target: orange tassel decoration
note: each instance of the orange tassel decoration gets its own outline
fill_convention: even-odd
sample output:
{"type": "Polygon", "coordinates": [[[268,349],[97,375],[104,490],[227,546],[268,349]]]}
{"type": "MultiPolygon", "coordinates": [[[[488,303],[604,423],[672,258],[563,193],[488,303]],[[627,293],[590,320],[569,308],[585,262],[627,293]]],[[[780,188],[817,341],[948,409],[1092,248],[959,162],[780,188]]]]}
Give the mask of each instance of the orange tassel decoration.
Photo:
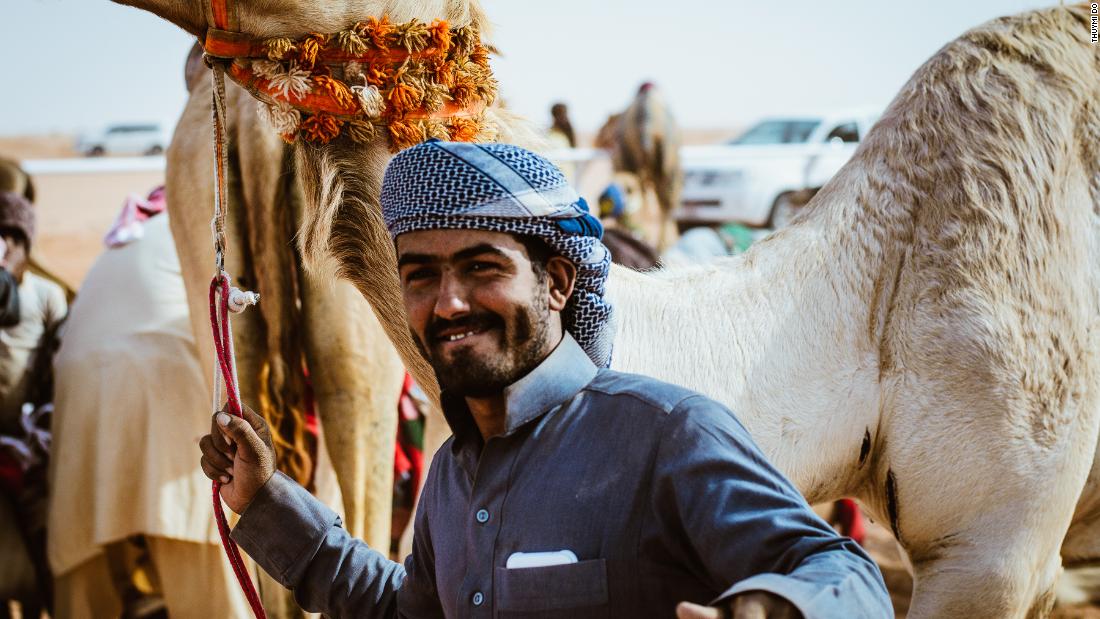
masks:
{"type": "Polygon", "coordinates": [[[449,88],[453,87],[455,78],[455,72],[456,66],[453,61],[447,61],[439,60],[429,65],[434,81],[449,88]]]}
{"type": "Polygon", "coordinates": [[[440,58],[445,58],[448,51],[451,45],[451,36],[450,29],[446,21],[438,20],[434,20],[429,29],[431,40],[431,46],[436,52],[440,58]]]}
{"type": "Polygon", "coordinates": [[[347,85],[329,76],[321,75],[315,75],[311,78],[316,87],[331,95],[332,99],[349,113],[353,113],[359,109],[355,103],[355,96],[351,91],[347,85]]]}
{"type": "Polygon", "coordinates": [[[479,124],[475,119],[455,117],[449,121],[448,126],[451,140],[458,142],[471,142],[475,140],[480,130],[479,124]]]}
{"type": "Polygon", "coordinates": [[[390,122],[388,127],[391,140],[391,147],[394,151],[401,150],[422,142],[426,139],[424,128],[420,123],[413,121],[395,121],[390,122]]]}
{"type": "Polygon", "coordinates": [[[497,86],[489,66],[490,49],[482,45],[476,27],[450,28],[446,21],[392,23],[386,16],[369,18],[343,31],[330,34],[311,33],[300,39],[274,38],[264,40],[250,56],[243,56],[232,66],[237,73],[246,72],[271,108],[281,110],[287,118],[278,126],[285,141],[292,142],[299,139],[325,144],[342,134],[354,142],[367,143],[386,128],[392,150],[398,150],[422,142],[430,136],[466,142],[492,139],[493,123],[484,125],[479,113],[495,99],[497,86]]]}
{"type": "Polygon", "coordinates": [[[487,49],[480,45],[475,45],[469,56],[469,60],[484,68],[489,68],[489,53],[487,49]]]}
{"type": "Polygon", "coordinates": [[[388,39],[395,31],[394,25],[390,22],[386,16],[379,19],[372,16],[368,18],[364,33],[370,40],[375,49],[379,51],[388,51],[389,47],[388,39]]]}
{"type": "Polygon", "coordinates": [[[418,106],[423,95],[420,91],[409,85],[399,82],[393,88],[387,96],[390,110],[398,117],[402,117],[406,114],[414,109],[418,106]]]}
{"type": "Polygon", "coordinates": [[[371,61],[366,70],[365,74],[368,84],[381,88],[387,85],[392,79],[394,75],[394,68],[384,58],[372,57],[371,61]]]}
{"type": "Polygon", "coordinates": [[[451,91],[452,98],[458,105],[465,106],[469,105],[476,92],[477,86],[471,74],[465,71],[460,71],[456,73],[451,91]]]}
{"type": "Polygon", "coordinates": [[[302,120],[300,127],[300,131],[308,140],[326,144],[339,135],[342,124],[342,121],[328,114],[318,113],[302,120]]]}
{"type": "Polygon", "coordinates": [[[310,33],[298,46],[298,56],[299,64],[304,68],[311,69],[315,66],[318,56],[327,43],[327,38],[324,34],[310,33]]]}

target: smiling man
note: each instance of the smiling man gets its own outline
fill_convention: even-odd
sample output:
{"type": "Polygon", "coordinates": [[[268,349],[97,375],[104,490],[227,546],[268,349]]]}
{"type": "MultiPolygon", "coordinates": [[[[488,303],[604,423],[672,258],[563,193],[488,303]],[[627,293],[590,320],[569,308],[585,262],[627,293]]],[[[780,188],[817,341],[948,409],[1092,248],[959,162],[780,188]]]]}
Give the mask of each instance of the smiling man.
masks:
{"type": "Polygon", "coordinates": [[[222,497],[242,517],[232,535],[261,566],[291,589],[304,609],[344,617],[772,617],[891,617],[890,602],[876,565],[850,540],[838,536],[812,512],[792,485],[768,462],[730,411],[701,395],[645,377],[611,371],[611,308],[602,296],[609,263],[597,222],[551,162],[516,146],[429,142],[399,153],[387,169],[382,188],[383,217],[395,241],[406,310],[413,337],[439,378],[445,415],[454,434],[433,459],[416,518],[413,551],[403,565],[392,562],[342,530],[338,516],[275,470],[268,430],[251,410],[246,421],[217,414],[211,435],[202,440],[204,472],[224,482],[222,497]]]}

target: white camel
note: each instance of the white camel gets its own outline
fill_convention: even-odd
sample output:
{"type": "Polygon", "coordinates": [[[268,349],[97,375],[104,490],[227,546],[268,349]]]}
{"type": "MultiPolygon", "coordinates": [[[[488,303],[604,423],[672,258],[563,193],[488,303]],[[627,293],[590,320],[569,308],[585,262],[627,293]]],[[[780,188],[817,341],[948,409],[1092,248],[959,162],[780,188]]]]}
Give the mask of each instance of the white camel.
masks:
{"type": "MultiPolygon", "coordinates": [[[[795,224],[763,241],[745,255],[710,266],[653,275],[614,270],[609,286],[619,319],[613,366],[684,384],[729,404],[766,452],[813,503],[854,494],[891,527],[913,561],[916,580],[910,617],[1021,617],[1047,614],[1061,565],[1100,560],[1100,464],[1094,462],[1100,428],[1098,404],[1100,316],[1096,265],[1100,254],[1100,47],[1089,42],[1088,7],[1078,4],[999,19],[972,30],[942,49],[911,78],[847,166],[818,194],[795,224]]],[[[383,138],[364,145],[339,138],[324,146],[302,143],[297,150],[307,196],[307,211],[299,241],[306,257],[330,257],[368,299],[406,362],[425,385],[433,383],[410,341],[401,311],[393,251],[378,214],[377,190],[388,152],[383,138]]],[[[272,0],[235,4],[236,29],[257,36],[300,37],[308,32],[336,32],[369,15],[485,24],[480,8],[469,0],[422,2],[272,0]]],[[[208,18],[200,1],[126,0],[202,35],[208,18]]]]}

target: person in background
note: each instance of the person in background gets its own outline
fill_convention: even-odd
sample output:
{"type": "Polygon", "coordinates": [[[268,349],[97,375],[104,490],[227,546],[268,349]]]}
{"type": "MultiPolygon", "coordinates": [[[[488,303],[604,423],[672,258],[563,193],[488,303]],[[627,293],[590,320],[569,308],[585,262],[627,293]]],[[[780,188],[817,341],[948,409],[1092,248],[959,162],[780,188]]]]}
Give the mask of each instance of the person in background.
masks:
{"type": "MultiPolygon", "coordinates": [[[[557,102],[552,105],[551,110],[552,123],[547,133],[547,137],[550,148],[556,151],[566,151],[577,147],[576,136],[568,115],[568,109],[565,103],[557,102]]],[[[578,167],[577,163],[571,161],[555,160],[556,164],[571,184],[577,184],[578,167]]]]}
{"type": "Polygon", "coordinates": [[[0,328],[14,327],[19,321],[19,312],[18,281],[11,271],[12,266],[8,262],[8,250],[6,241],[0,238],[0,328]]]}
{"type": "Polygon", "coordinates": [[[0,501],[0,555],[12,558],[0,567],[0,598],[20,597],[25,614],[32,614],[49,605],[51,595],[49,574],[45,559],[46,516],[45,460],[49,445],[48,422],[52,382],[47,364],[38,363],[52,352],[55,331],[66,315],[67,304],[64,290],[58,284],[27,271],[36,229],[35,210],[23,192],[0,191],[0,236],[3,246],[3,258],[0,262],[0,296],[4,310],[0,317],[0,371],[0,490],[4,500],[0,501]],[[28,579],[35,584],[30,587],[37,595],[27,593],[28,579]]]}
{"type": "MultiPolygon", "coordinates": [[[[36,208],[36,189],[31,175],[15,160],[0,157],[0,192],[11,192],[22,196],[36,208]]],[[[34,255],[28,257],[26,261],[25,270],[33,273],[40,277],[58,284],[65,293],[66,302],[71,303],[76,290],[49,266],[49,261],[44,259],[41,251],[36,251],[34,255]]],[[[3,324],[0,320],[0,327],[11,326],[3,324]]]]}
{"type": "Polygon", "coordinates": [[[31,385],[30,369],[45,334],[60,323],[66,314],[67,306],[64,290],[55,283],[29,272],[27,266],[35,233],[36,219],[33,205],[23,196],[10,192],[0,193],[0,235],[5,245],[5,269],[18,284],[19,322],[13,326],[0,330],[0,432],[18,430],[21,411],[31,385]]]}
{"type": "Polygon", "coordinates": [[[598,201],[600,222],[604,227],[603,243],[610,251],[612,262],[639,271],[649,270],[657,267],[659,262],[656,250],[642,239],[632,224],[630,216],[630,198],[618,183],[612,182],[600,196],[598,201]]]}
{"type": "Polygon", "coordinates": [[[574,130],[568,115],[568,109],[566,103],[558,102],[551,106],[552,124],[550,130],[551,140],[556,143],[563,142],[562,147],[572,148],[576,148],[577,144],[574,130]]]}
{"type": "Polygon", "coordinates": [[[209,499],[210,485],[193,464],[191,443],[204,433],[208,418],[205,376],[191,327],[184,284],[166,213],[163,187],[145,197],[131,195],[104,240],[106,247],[86,276],[61,335],[61,345],[55,359],[56,387],[53,456],[50,467],[49,562],[55,576],[57,615],[70,618],[93,617],[235,617],[250,617],[247,604],[222,553],[209,499]]]}

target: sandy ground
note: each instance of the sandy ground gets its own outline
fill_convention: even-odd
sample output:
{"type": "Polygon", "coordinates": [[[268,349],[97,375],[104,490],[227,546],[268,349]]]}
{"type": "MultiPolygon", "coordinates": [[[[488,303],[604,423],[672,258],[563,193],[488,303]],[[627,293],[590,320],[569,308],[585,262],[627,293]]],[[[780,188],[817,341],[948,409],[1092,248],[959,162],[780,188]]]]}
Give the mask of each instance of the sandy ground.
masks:
{"type": "Polygon", "coordinates": [[[36,202],[39,214],[39,236],[32,251],[44,264],[76,288],[103,248],[102,239],[119,212],[126,196],[131,193],[144,195],[165,180],[162,173],[133,172],[114,174],[59,174],[43,175],[35,178],[36,202]]]}

